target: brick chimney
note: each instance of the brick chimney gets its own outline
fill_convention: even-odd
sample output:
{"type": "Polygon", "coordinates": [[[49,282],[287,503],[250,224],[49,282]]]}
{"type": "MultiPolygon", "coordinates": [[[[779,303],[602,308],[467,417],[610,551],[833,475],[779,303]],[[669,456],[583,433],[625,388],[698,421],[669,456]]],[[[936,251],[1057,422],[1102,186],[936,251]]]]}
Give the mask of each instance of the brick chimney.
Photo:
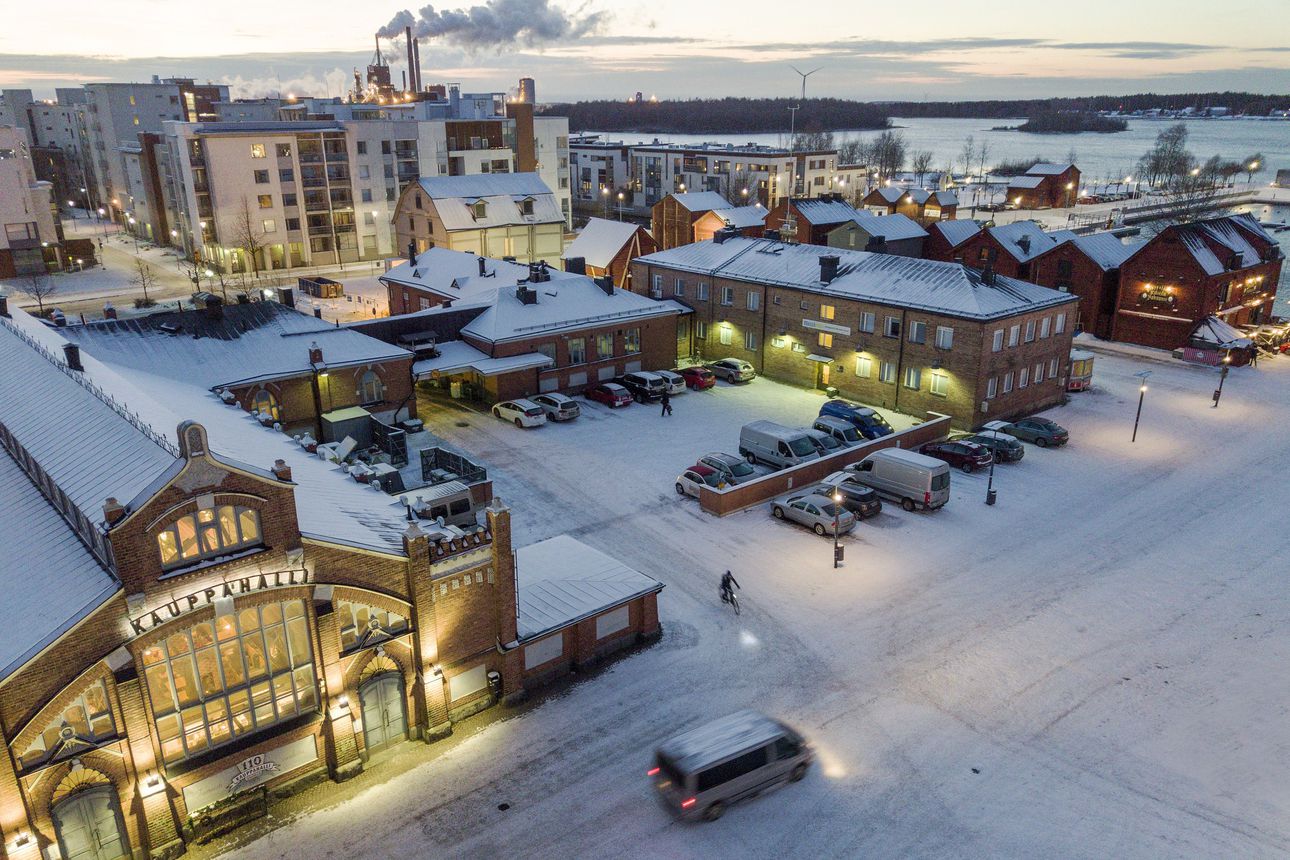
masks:
{"type": "Polygon", "coordinates": [[[80,349],[77,344],[68,342],[63,345],[63,349],[65,356],[65,362],[68,369],[74,371],[85,371],[80,356],[80,349]]]}
{"type": "Polygon", "coordinates": [[[323,353],[316,341],[310,343],[309,350],[309,360],[312,365],[319,365],[323,364],[323,353]]]}
{"type": "Polygon", "coordinates": [[[118,313],[115,307],[110,303],[105,303],[103,310],[104,318],[113,320],[118,319],[118,313]]]}
{"type": "Polygon", "coordinates": [[[824,283],[829,283],[837,277],[841,258],[837,255],[819,255],[820,275],[820,280],[824,283]]]}
{"type": "Polygon", "coordinates": [[[276,478],[285,482],[290,482],[292,479],[292,473],[291,468],[287,465],[283,459],[276,459],[273,464],[272,471],[276,478]]]}
{"type": "Polygon", "coordinates": [[[103,506],[103,512],[105,521],[110,527],[121,521],[125,516],[127,512],[125,508],[118,501],[115,497],[108,497],[103,506]]]}

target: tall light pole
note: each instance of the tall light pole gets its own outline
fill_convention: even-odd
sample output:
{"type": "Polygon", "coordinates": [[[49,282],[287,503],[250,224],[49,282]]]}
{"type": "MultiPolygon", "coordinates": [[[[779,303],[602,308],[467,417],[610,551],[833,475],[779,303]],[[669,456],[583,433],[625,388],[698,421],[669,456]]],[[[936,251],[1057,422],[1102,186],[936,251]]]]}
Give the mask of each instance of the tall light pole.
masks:
{"type": "Polygon", "coordinates": [[[1141,380],[1140,389],[1140,396],[1138,405],[1131,439],[1131,443],[1136,442],[1136,436],[1140,420],[1145,394],[1148,388],[1146,380],[1151,375],[1151,371],[1143,371],[1134,375],[1141,380]]]}
{"type": "Polygon", "coordinates": [[[843,498],[842,494],[840,490],[835,489],[832,498],[835,510],[834,515],[833,568],[838,569],[841,558],[839,542],[840,518],[840,514],[843,498]]]}
{"type": "Polygon", "coordinates": [[[1230,352],[1223,356],[1221,369],[1219,387],[1213,392],[1213,408],[1217,408],[1222,394],[1223,384],[1229,372],[1231,359],[1230,352]]]}
{"type": "Polygon", "coordinates": [[[624,195],[623,192],[618,192],[617,196],[618,204],[618,220],[622,222],[622,216],[624,195]]]}
{"type": "Polygon", "coordinates": [[[995,505],[997,498],[997,492],[993,487],[993,480],[995,463],[998,459],[999,444],[999,429],[997,424],[992,428],[994,435],[995,445],[993,450],[988,477],[986,501],[986,505],[995,505]]]}
{"type": "Polygon", "coordinates": [[[602,196],[604,200],[605,214],[605,218],[608,219],[609,211],[609,201],[610,189],[606,186],[602,186],[601,189],[602,196]]]}

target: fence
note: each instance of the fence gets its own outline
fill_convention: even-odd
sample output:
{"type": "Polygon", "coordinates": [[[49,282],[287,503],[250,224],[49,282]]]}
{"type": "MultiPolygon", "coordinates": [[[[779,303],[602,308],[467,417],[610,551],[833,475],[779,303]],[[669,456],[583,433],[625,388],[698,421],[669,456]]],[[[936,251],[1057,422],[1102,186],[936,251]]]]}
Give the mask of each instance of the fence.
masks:
{"type": "Polygon", "coordinates": [[[702,509],[709,513],[724,516],[767,501],[797,488],[809,486],[878,450],[891,447],[916,448],[927,442],[945,437],[950,429],[950,416],[929,412],[924,422],[893,434],[840,450],[823,458],[792,467],[740,484],[720,489],[701,486],[699,499],[702,509]]]}

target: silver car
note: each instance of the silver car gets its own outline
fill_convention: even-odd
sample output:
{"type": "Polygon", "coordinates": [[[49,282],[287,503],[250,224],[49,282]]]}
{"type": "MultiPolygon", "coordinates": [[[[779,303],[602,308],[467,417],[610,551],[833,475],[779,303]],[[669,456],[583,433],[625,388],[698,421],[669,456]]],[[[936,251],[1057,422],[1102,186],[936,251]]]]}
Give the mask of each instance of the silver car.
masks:
{"type": "Polygon", "coordinates": [[[653,372],[658,376],[662,377],[667,384],[667,388],[669,395],[673,395],[687,392],[687,385],[684,377],[677,373],[667,370],[659,370],[653,372]]]}
{"type": "Polygon", "coordinates": [[[733,358],[724,358],[706,365],[720,379],[733,383],[752,381],[756,376],[755,370],[751,364],[743,359],[733,358]]]}
{"type": "Polygon", "coordinates": [[[565,395],[557,393],[548,393],[533,396],[529,399],[542,408],[549,420],[556,421],[572,420],[580,415],[580,406],[575,400],[565,395]]]}
{"type": "Polygon", "coordinates": [[[838,534],[846,533],[853,529],[856,523],[854,515],[843,506],[835,504],[829,497],[815,493],[784,496],[772,502],[772,515],[778,519],[787,519],[812,529],[820,536],[832,535],[836,523],[838,534]]]}
{"type": "Polygon", "coordinates": [[[741,457],[721,452],[713,452],[702,457],[699,462],[721,474],[729,484],[734,485],[745,482],[757,477],[757,473],[751,464],[741,457]]]}

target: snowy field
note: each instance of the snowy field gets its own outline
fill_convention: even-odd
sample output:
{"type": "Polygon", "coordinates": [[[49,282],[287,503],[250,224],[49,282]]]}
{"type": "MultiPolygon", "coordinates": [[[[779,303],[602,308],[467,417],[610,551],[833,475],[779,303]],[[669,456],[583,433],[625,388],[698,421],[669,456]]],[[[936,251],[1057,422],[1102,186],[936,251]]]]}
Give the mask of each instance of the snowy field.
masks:
{"type": "Polygon", "coordinates": [[[1290,466],[1290,358],[1232,371],[1219,409],[1209,405],[1217,375],[1144,351],[1109,352],[1097,347],[1096,389],[1046,413],[1071,430],[1071,445],[1047,452],[1028,445],[1023,462],[997,467],[998,506],[984,505],[986,475],[953,473],[951,504],[937,513],[906,513],[891,505],[846,537],[846,567],[833,570],[829,542],[769,516],[765,506],[717,520],[673,493],[673,476],[709,449],[733,450],[741,421],[758,416],[805,424],[821,397],[765,382],[677,396],[672,419],[638,405],[614,412],[589,403],[575,424],[522,431],[482,414],[447,410],[426,417],[429,428],[487,465],[499,495],[514,508],[517,546],[566,531],[668,584],[660,598],[663,641],[524,711],[453,740],[430,762],[386,780],[375,763],[355,796],[229,850],[237,858],[348,858],[358,851],[389,857],[1178,857],[1285,857],[1290,851],[1289,601],[1285,581],[1285,474],[1290,466]],[[736,806],[715,824],[676,823],[655,800],[645,773],[653,747],[668,734],[742,707],[755,707],[798,726],[818,750],[818,764],[803,782],[736,806]],[[717,599],[717,578],[728,567],[742,583],[743,616],[736,618],[717,599]],[[1153,370],[1137,443],[1130,444],[1139,370],[1153,370]]]}

